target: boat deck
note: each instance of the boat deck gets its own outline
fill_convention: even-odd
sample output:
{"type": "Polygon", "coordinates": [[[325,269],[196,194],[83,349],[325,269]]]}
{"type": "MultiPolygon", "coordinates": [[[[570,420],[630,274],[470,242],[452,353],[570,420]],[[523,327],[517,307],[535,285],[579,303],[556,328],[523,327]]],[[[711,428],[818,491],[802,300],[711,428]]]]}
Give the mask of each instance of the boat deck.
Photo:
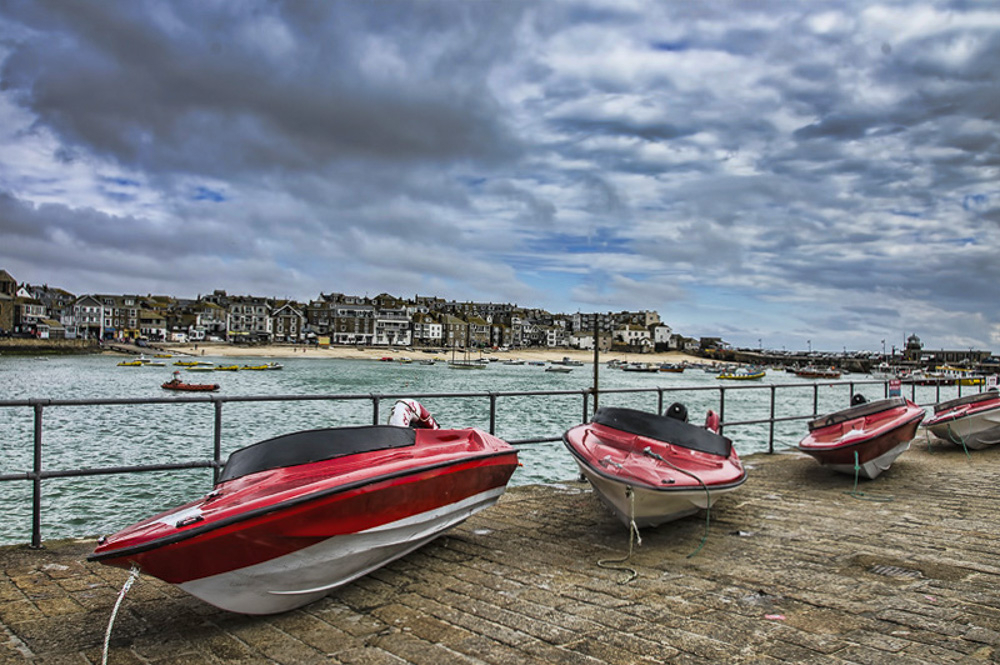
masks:
{"type": "MultiPolygon", "coordinates": [[[[1000,449],[976,451],[970,461],[960,448],[938,443],[929,452],[922,431],[913,447],[876,481],[859,483],[868,496],[852,497],[853,478],[825,470],[810,458],[794,453],[749,458],[749,481],[713,507],[709,536],[700,550],[705,524],[704,514],[645,531],[628,563],[638,574],[630,583],[626,572],[598,567],[598,560],[624,557],[629,549],[628,533],[582,484],[512,488],[496,507],[486,510],[428,546],[300,610],[269,617],[248,617],[220,611],[152,578],[141,577],[125,598],[114,628],[109,662],[439,664],[444,663],[536,664],[665,663],[684,665],[730,663],[1000,663],[1000,559],[995,552],[999,528],[1000,449]]],[[[105,628],[126,572],[85,562],[93,542],[51,542],[38,552],[21,546],[0,548],[0,621],[3,627],[0,662],[100,663],[105,628]]]]}

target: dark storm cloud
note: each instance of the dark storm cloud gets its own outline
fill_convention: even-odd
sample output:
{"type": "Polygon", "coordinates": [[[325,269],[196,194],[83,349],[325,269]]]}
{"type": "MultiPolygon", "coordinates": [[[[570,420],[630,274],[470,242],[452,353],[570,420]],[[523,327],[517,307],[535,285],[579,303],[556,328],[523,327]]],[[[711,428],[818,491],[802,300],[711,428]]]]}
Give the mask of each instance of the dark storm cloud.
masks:
{"type": "MultiPolygon", "coordinates": [[[[13,3],[13,14],[46,37],[22,42],[4,62],[2,73],[6,88],[67,142],[140,169],[238,177],[243,171],[318,169],[351,157],[392,162],[412,160],[491,159],[515,149],[485,85],[475,76],[442,75],[464,54],[481,48],[474,31],[447,33],[455,42],[438,43],[429,62],[424,40],[436,30],[435,21],[405,5],[386,3],[377,10],[353,3],[277,5],[273,14],[267,5],[209,5],[205,3],[57,3],[13,3]],[[415,22],[400,25],[379,17],[395,7],[415,22]]],[[[488,19],[472,10],[458,10],[471,22],[488,19]]]]}

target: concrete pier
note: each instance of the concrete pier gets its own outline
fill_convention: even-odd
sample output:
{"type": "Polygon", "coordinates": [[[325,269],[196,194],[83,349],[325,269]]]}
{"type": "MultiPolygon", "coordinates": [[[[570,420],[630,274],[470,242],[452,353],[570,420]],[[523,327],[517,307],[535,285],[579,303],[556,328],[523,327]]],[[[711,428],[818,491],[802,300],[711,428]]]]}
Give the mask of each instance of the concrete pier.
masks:
{"type": "MultiPolygon", "coordinates": [[[[435,665],[461,663],[505,665],[667,663],[681,665],[733,663],[891,664],[1000,663],[1000,489],[1000,449],[972,453],[938,442],[930,448],[924,432],[879,480],[858,484],[864,495],[853,496],[854,478],[831,473],[800,454],[761,455],[746,460],[752,470],[744,487],[722,499],[711,512],[707,536],[705,513],[643,532],[626,564],[637,574],[598,565],[600,560],[625,558],[629,551],[629,532],[606,511],[583,483],[511,489],[497,506],[479,514],[426,547],[302,609],[278,616],[248,617],[219,611],[158,580],[142,576],[125,598],[113,632],[108,663],[330,663],[435,665]]],[[[0,548],[0,662],[99,663],[108,619],[127,572],[85,562],[93,542],[50,542],[39,552],[20,546],[0,548]]]]}

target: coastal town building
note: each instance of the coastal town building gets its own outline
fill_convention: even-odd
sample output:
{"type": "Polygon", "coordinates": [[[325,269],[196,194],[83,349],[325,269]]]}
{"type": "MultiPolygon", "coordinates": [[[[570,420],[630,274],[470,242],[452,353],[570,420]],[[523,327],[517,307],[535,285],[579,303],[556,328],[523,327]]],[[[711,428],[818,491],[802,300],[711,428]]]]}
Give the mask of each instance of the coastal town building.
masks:
{"type": "MultiPolygon", "coordinates": [[[[416,295],[409,299],[383,293],[373,297],[329,292],[307,303],[256,296],[231,296],[222,289],[190,300],[163,295],[95,294],[75,295],[60,288],[19,284],[9,272],[0,268],[0,333],[43,338],[133,341],[217,341],[245,344],[275,343],[404,347],[414,346],[454,349],[518,348],[593,349],[596,326],[600,350],[634,353],[673,351],[708,354],[732,354],[738,352],[719,337],[690,338],[677,333],[652,310],[562,314],[502,303],[445,300],[437,297],[416,295]]],[[[917,335],[911,333],[904,345],[883,360],[924,366],[980,364],[995,360],[987,350],[926,350],[917,335]]]]}

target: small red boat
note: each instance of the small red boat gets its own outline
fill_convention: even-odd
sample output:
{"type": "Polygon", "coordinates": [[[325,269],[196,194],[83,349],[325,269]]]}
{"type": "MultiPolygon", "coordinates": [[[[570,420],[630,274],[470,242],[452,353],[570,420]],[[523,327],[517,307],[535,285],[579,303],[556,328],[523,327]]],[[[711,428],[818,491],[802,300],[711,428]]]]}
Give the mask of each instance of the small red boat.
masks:
{"type": "Polygon", "coordinates": [[[182,382],[178,379],[174,379],[160,385],[164,389],[178,391],[203,392],[210,392],[220,390],[220,384],[191,384],[182,382]]]}
{"type": "Polygon", "coordinates": [[[603,407],[597,410],[591,422],[569,429],[563,436],[563,442],[600,498],[626,526],[650,527],[681,518],[713,505],[718,498],[740,486],[746,480],[746,472],[730,440],[716,432],[718,425],[716,414],[710,412],[706,428],[687,423],[687,410],[680,404],[673,404],[665,416],[631,409],[603,407]]]}
{"type": "Polygon", "coordinates": [[[970,395],[935,404],[933,417],[923,425],[939,438],[975,450],[983,449],[1000,443],[1000,393],[995,388],[984,392],[970,395]]]}
{"type": "Polygon", "coordinates": [[[246,614],[273,614],[305,605],[419,547],[498,500],[518,463],[516,451],[506,442],[475,429],[415,429],[390,425],[322,429],[298,432],[259,442],[231,454],[213,491],[202,498],[147,519],[101,540],[89,560],[128,569],[135,564],[145,573],[164,580],[219,608],[246,614]]]}
{"type": "Polygon", "coordinates": [[[893,461],[908,448],[925,413],[923,408],[900,396],[867,403],[862,395],[855,395],[850,408],[815,419],[808,424],[809,434],[800,441],[798,449],[814,458],[821,464],[839,472],[873,479],[889,468],[893,461]]]}
{"type": "Polygon", "coordinates": [[[181,381],[179,371],[174,371],[173,378],[169,381],[161,384],[161,388],[169,390],[179,391],[200,392],[210,392],[219,390],[219,384],[192,384],[181,381]]]}

